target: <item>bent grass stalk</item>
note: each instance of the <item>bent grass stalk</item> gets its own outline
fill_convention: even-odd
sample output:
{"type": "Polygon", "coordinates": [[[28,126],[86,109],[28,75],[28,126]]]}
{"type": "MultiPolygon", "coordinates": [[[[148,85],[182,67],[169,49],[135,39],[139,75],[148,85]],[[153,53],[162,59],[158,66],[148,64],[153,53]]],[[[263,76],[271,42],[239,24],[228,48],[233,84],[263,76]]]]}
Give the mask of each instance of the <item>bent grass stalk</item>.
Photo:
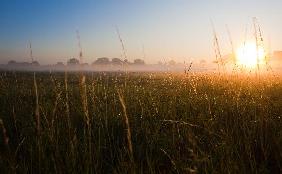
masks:
{"type": "Polygon", "coordinates": [[[87,171],[90,173],[92,173],[91,167],[92,161],[92,132],[91,134],[92,127],[90,118],[89,113],[88,106],[87,89],[86,78],[84,74],[82,73],[81,72],[80,81],[80,91],[82,107],[84,115],[84,120],[86,123],[86,132],[85,137],[87,140],[87,146],[86,144],[87,150],[87,155],[88,161],[87,159],[88,166],[86,167],[88,167],[87,171]]]}
{"type": "Polygon", "coordinates": [[[128,147],[128,149],[130,153],[130,155],[132,158],[133,160],[133,151],[131,137],[131,131],[128,117],[125,103],[123,96],[120,90],[117,90],[118,95],[123,111],[123,115],[124,121],[126,128],[126,132],[128,147]]]}
{"type": "Polygon", "coordinates": [[[36,142],[37,146],[38,163],[38,171],[40,174],[41,168],[40,170],[41,166],[41,150],[40,133],[40,120],[39,105],[38,88],[36,78],[36,74],[34,71],[34,79],[33,77],[34,83],[35,96],[36,102],[35,111],[36,127],[36,133],[37,136],[36,140],[37,138],[36,142]]]}
{"type": "Polygon", "coordinates": [[[34,104],[36,104],[35,108],[35,112],[36,126],[36,132],[39,137],[40,134],[40,122],[39,107],[39,101],[38,92],[38,88],[36,79],[36,75],[34,71],[34,83],[35,97],[36,103],[34,104]]]}

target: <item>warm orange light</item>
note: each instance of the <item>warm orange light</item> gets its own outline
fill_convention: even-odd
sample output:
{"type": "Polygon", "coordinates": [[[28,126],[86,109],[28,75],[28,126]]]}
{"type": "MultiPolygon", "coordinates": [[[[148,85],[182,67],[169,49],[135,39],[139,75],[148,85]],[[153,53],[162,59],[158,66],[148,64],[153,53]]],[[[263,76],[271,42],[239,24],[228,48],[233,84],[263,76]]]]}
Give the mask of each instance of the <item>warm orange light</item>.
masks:
{"type": "Polygon", "coordinates": [[[241,65],[248,68],[254,68],[259,64],[265,64],[265,58],[266,54],[264,48],[260,46],[257,47],[255,43],[253,42],[247,42],[239,47],[237,50],[236,55],[236,60],[238,65],[241,65]]]}

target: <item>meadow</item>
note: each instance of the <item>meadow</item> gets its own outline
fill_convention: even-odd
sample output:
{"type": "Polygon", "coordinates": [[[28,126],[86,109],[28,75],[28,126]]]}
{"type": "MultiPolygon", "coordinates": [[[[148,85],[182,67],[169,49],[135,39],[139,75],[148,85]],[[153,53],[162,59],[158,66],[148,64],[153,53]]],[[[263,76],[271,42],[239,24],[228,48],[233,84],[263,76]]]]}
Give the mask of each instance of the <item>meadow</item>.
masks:
{"type": "Polygon", "coordinates": [[[174,73],[110,73],[86,72],[82,73],[36,72],[0,72],[0,173],[282,173],[282,76],[270,74],[258,76],[246,74],[232,74],[220,75],[216,73],[198,73],[194,74],[174,73]]]}

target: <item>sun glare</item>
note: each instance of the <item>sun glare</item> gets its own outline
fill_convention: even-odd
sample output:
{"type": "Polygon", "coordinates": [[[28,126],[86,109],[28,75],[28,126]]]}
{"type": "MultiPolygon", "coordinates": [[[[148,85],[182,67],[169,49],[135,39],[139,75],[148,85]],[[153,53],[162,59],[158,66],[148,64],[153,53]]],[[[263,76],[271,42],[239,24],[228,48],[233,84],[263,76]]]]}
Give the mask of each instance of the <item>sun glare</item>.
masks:
{"type": "Polygon", "coordinates": [[[265,62],[265,56],[266,56],[264,48],[260,46],[259,45],[257,49],[256,43],[252,42],[247,42],[239,47],[237,50],[236,55],[237,64],[249,68],[253,68],[257,66],[257,64],[264,64],[265,62]]]}

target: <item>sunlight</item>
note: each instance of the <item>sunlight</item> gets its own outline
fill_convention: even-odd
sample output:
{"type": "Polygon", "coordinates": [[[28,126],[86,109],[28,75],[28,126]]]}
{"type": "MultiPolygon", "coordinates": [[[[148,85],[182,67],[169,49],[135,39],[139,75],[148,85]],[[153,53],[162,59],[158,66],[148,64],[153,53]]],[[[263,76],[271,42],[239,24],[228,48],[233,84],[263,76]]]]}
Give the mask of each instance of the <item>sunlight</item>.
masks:
{"type": "Polygon", "coordinates": [[[260,46],[257,49],[256,43],[252,42],[247,42],[239,47],[237,50],[236,55],[236,60],[238,65],[241,65],[248,68],[254,68],[258,65],[256,64],[265,64],[265,56],[266,56],[264,48],[260,46]]]}

